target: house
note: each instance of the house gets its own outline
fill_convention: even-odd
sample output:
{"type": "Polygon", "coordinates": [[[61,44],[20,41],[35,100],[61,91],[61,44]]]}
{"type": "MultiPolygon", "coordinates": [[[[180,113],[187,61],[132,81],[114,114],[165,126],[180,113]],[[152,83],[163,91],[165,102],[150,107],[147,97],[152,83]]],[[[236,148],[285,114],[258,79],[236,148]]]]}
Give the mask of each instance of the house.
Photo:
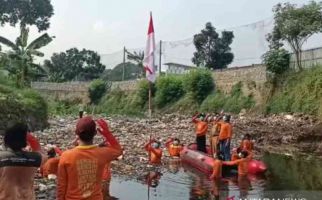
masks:
{"type": "Polygon", "coordinates": [[[164,65],[168,66],[167,67],[166,74],[184,74],[189,72],[190,70],[196,68],[194,67],[182,64],[174,63],[165,63],[164,65]]]}

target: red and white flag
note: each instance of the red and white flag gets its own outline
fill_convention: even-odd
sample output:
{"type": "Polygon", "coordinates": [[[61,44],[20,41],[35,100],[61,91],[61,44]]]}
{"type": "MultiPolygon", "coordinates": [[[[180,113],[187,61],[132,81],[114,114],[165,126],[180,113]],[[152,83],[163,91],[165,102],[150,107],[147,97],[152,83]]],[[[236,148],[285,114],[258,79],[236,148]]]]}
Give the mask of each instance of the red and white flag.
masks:
{"type": "Polygon", "coordinates": [[[148,35],[146,49],[144,58],[143,63],[146,72],[146,76],[149,81],[153,83],[154,83],[156,78],[155,69],[155,60],[154,62],[155,56],[155,44],[154,29],[153,25],[152,12],[150,15],[150,19],[148,31],[148,35]]]}

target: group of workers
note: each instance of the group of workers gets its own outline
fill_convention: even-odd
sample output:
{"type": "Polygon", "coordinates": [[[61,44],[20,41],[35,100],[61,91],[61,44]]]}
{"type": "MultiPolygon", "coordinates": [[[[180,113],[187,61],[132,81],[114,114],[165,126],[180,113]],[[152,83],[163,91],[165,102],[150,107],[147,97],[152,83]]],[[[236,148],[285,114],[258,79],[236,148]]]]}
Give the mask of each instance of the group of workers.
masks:
{"type": "MultiPolygon", "coordinates": [[[[101,200],[106,199],[109,195],[109,184],[111,176],[110,162],[119,158],[122,154],[122,149],[119,143],[109,129],[107,122],[102,119],[96,120],[89,116],[85,117],[81,116],[76,125],[74,147],[64,152],[54,145],[47,145],[47,149],[42,148],[38,140],[28,129],[27,125],[19,123],[16,124],[6,130],[3,138],[4,144],[4,148],[0,153],[0,199],[24,200],[35,199],[34,188],[34,178],[38,168],[44,177],[57,180],[57,200],[90,199],[101,200]],[[94,137],[98,132],[104,139],[103,143],[96,145],[93,142],[94,137]]],[[[213,124],[211,131],[211,153],[214,157],[213,172],[210,178],[217,179],[221,177],[222,169],[222,165],[238,165],[238,171],[239,175],[247,175],[247,162],[251,157],[252,144],[248,134],[244,139],[240,147],[233,153],[232,160],[230,160],[230,144],[232,133],[232,128],[230,122],[230,115],[212,117],[198,113],[193,118],[196,128],[196,142],[199,151],[207,153],[206,142],[206,137],[208,130],[209,123],[213,124]]],[[[161,143],[156,140],[151,140],[144,146],[149,155],[149,162],[156,165],[161,163],[162,153],[161,143]]],[[[183,147],[178,138],[169,138],[165,145],[171,157],[179,157],[183,147]]]]}

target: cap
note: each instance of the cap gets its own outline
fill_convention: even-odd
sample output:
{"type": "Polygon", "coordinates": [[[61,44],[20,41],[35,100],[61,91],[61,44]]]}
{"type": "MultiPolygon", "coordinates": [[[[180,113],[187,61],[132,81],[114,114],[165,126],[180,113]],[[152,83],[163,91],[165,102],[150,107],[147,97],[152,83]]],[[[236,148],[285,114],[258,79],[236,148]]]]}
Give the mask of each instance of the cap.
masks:
{"type": "Polygon", "coordinates": [[[94,120],[90,116],[86,116],[86,117],[79,119],[76,126],[76,133],[77,135],[85,133],[92,133],[96,131],[96,124],[94,120]]]}

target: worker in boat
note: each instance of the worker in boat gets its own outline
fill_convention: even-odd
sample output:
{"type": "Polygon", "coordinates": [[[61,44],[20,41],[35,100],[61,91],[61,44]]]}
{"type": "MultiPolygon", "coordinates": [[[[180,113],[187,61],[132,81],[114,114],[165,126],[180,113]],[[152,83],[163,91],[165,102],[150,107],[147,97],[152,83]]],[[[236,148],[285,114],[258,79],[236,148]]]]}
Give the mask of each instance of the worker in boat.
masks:
{"type": "Polygon", "coordinates": [[[248,174],[248,164],[249,162],[252,158],[252,153],[247,151],[242,151],[238,154],[239,158],[239,159],[232,161],[225,161],[221,164],[226,165],[238,165],[238,176],[247,176],[248,174]]]}
{"type": "Polygon", "coordinates": [[[172,157],[179,157],[180,155],[180,153],[183,148],[183,146],[181,144],[179,139],[177,138],[169,138],[171,139],[167,139],[169,140],[167,141],[165,146],[167,147],[169,154],[172,157]]]}
{"type": "Polygon", "coordinates": [[[243,150],[251,152],[253,149],[254,145],[254,141],[251,140],[251,138],[250,134],[245,134],[243,138],[241,143],[240,148],[243,150]]]}
{"type": "Polygon", "coordinates": [[[207,121],[208,115],[197,113],[197,114],[193,116],[192,121],[195,125],[195,132],[196,136],[197,150],[202,152],[207,153],[206,146],[206,136],[208,129],[208,125],[207,121]]]}
{"type": "Polygon", "coordinates": [[[162,153],[161,144],[160,142],[155,140],[151,140],[150,142],[145,145],[145,149],[149,154],[149,163],[152,164],[161,164],[162,153]]]}
{"type": "Polygon", "coordinates": [[[220,127],[220,123],[217,123],[221,120],[221,116],[217,114],[213,116],[209,122],[213,124],[212,125],[210,133],[210,141],[212,152],[212,154],[214,154],[219,151],[219,139],[220,127]]]}
{"type": "Polygon", "coordinates": [[[216,123],[220,125],[219,140],[219,142],[220,152],[223,153],[225,162],[226,161],[229,161],[231,157],[230,152],[230,146],[232,135],[232,126],[230,123],[230,115],[224,115],[223,117],[223,121],[218,122],[216,123]]]}
{"type": "Polygon", "coordinates": [[[222,176],[222,164],[223,156],[217,152],[214,157],[213,167],[213,171],[211,176],[210,177],[211,180],[217,180],[221,178],[222,176]]]}

